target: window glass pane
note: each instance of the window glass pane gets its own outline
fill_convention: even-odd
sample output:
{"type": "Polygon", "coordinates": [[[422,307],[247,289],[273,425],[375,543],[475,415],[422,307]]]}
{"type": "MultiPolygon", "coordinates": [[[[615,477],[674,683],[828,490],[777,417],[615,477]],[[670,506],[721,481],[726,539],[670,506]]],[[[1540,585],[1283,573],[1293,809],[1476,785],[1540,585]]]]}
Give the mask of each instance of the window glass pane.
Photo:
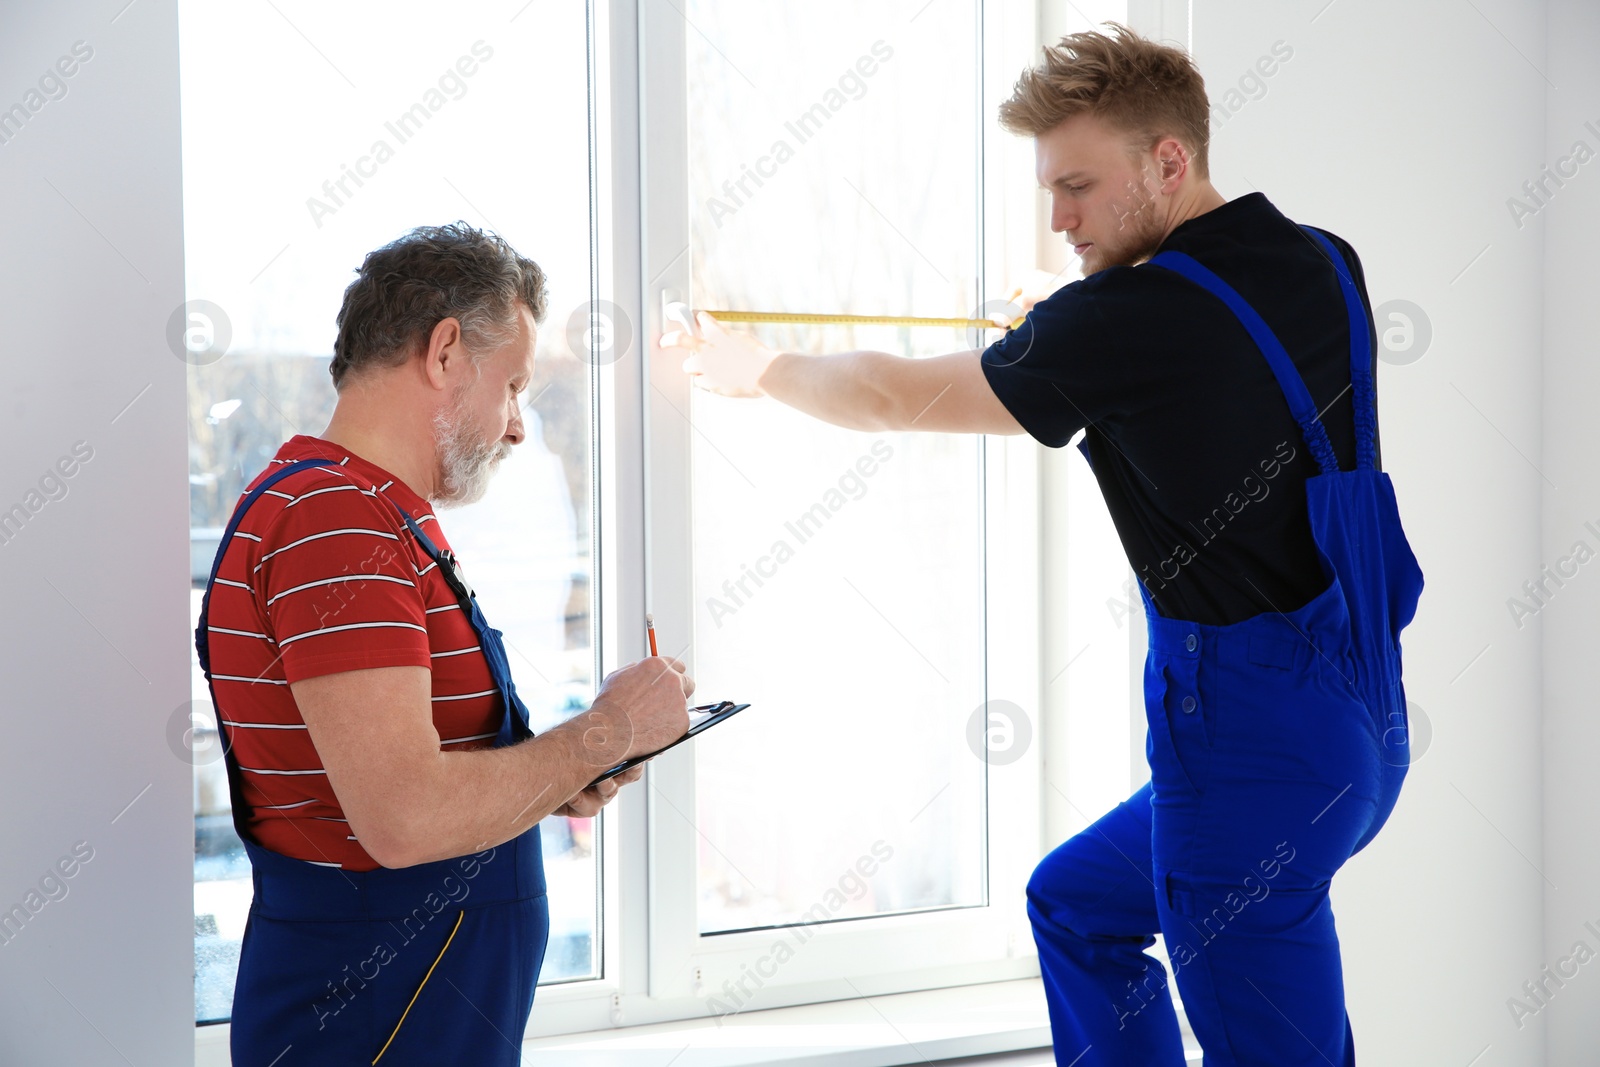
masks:
{"type": "MultiPolygon", "coordinates": [[[[734,400],[696,392],[691,401],[696,674],[717,696],[752,702],[752,710],[696,742],[700,929],[707,932],[985,902],[985,765],[967,742],[968,723],[985,698],[981,442],[968,436],[856,433],[814,422],[770,400],[734,400]]],[[[976,4],[867,5],[839,0],[750,4],[727,0],[690,0],[688,44],[693,306],[708,309],[960,317],[980,303],[976,4]]],[[[775,348],[812,353],[872,348],[914,358],[977,346],[984,338],[948,328],[764,326],[753,330],[775,348]]]]}
{"type": "MultiPolygon", "coordinates": [[[[523,9],[451,8],[419,3],[228,5],[184,1],[180,7],[187,289],[190,301],[209,301],[190,321],[190,470],[194,617],[222,529],[243,487],[291,435],[323,432],[335,398],[327,371],[343,289],[366,253],[416,226],[462,219],[501,234],[549,275],[549,314],[538,334],[535,378],[524,398],[528,438],[502,466],[483,502],[439,516],[493,624],[505,632],[515,681],[540,731],[587,705],[594,687],[590,365],[569,347],[568,321],[590,298],[586,5],[568,0],[523,9]],[[224,332],[228,347],[219,359],[202,354],[224,332]]],[[[249,865],[234,832],[207,686],[194,665],[196,1020],[226,1020],[250,894],[249,865]]],[[[598,975],[597,827],[591,821],[551,818],[542,836],[550,885],[551,938],[541,977],[546,982],[598,975]]]]}

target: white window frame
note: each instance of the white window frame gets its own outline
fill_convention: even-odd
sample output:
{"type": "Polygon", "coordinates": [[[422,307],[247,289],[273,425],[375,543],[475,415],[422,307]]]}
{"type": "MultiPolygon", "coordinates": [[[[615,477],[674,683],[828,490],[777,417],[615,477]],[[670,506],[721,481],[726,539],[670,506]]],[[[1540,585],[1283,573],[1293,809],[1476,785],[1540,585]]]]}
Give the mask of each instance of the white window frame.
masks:
{"type": "MultiPolygon", "coordinates": [[[[1039,852],[1039,767],[1036,750],[1015,764],[988,767],[987,904],[812,926],[804,949],[761,987],[761,1007],[1015,978],[1038,973],[1024,908],[1024,883],[1039,852]]],[[[769,929],[702,936],[697,929],[695,865],[668,858],[696,855],[695,831],[679,813],[695,810],[693,745],[651,764],[648,794],[649,890],[651,905],[649,995],[655,1009],[694,1016],[708,1013],[707,1000],[769,952],[777,934],[769,929]]],[[[637,9],[642,33],[640,119],[643,153],[641,250],[645,272],[640,320],[650,323],[650,341],[663,330],[662,303],[690,291],[688,164],[686,22],[675,0],[642,0],[637,9]]],[[[977,442],[984,479],[986,670],[988,697],[1038,709],[1036,449],[1022,442],[992,439],[977,442]]],[[[664,633],[692,633],[689,453],[692,430],[678,413],[689,409],[691,385],[678,366],[682,354],[648,348],[645,424],[647,437],[646,572],[651,606],[664,633]]],[[[1032,18],[1031,2],[991,0],[979,5],[979,18],[992,21],[1007,6],[1032,18]]],[[[999,279],[1005,251],[1000,241],[987,241],[982,278],[999,279]]],[[[980,180],[977,187],[992,194],[979,208],[989,232],[1002,183],[980,180]]],[[[979,71],[994,69],[993,56],[980,56],[979,71]]],[[[981,115],[991,114],[991,100],[980,100],[981,115]]],[[[973,48],[984,46],[975,24],[973,48]]],[[[975,159],[988,159],[979,143],[975,159]]]]}

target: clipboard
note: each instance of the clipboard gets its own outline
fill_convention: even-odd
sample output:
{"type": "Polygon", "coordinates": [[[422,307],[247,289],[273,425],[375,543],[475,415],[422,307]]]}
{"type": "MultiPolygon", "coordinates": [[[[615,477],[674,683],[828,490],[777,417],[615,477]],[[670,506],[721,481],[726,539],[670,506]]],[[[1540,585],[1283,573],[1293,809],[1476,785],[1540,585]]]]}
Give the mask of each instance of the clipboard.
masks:
{"type": "Polygon", "coordinates": [[[654,752],[633,757],[603,772],[590,783],[591,787],[628,769],[643,763],[724,721],[751,705],[747,704],[736,704],[731,701],[722,701],[715,704],[697,706],[689,709],[691,723],[687,732],[675,741],[654,752]]]}

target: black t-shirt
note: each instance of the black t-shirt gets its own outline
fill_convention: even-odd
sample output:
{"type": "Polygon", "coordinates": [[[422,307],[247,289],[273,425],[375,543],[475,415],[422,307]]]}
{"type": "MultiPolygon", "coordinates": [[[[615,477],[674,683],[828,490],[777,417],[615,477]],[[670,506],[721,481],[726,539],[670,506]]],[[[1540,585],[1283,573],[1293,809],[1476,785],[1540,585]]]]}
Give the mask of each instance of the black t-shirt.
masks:
{"type": "MultiPolygon", "coordinates": [[[[1172,271],[1143,264],[1108,268],[1062,288],[1034,307],[1024,323],[983,352],[983,369],[992,389],[1028,433],[1047,446],[1060,447],[1086,428],[1085,449],[1136,577],[1145,584],[1161,616],[1225,625],[1266,611],[1292,611],[1317,596],[1327,585],[1310,531],[1303,481],[1319,472],[1263,354],[1221,299],[1172,271]]],[[[1267,321],[1304,379],[1344,470],[1355,467],[1348,316],[1334,269],[1321,246],[1278,211],[1262,193],[1250,193],[1178,225],[1159,249],[1186,252],[1227,282],[1267,321]]],[[[1360,261],[1346,241],[1327,234],[1344,256],[1366,308],[1374,361],[1377,345],[1360,261]]]]}

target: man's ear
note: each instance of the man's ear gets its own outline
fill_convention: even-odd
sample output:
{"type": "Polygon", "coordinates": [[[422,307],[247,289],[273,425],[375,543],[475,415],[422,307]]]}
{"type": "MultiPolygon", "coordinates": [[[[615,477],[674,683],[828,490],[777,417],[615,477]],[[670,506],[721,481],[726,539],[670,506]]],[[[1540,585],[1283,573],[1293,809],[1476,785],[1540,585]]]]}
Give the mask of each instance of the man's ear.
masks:
{"type": "Polygon", "coordinates": [[[467,361],[465,349],[462,341],[460,321],[454,317],[447,317],[440,320],[430,333],[425,354],[424,371],[430,383],[435,389],[444,390],[448,387],[450,374],[456,373],[465,368],[467,361]]]}
{"type": "Polygon", "coordinates": [[[1176,188],[1177,184],[1191,167],[1192,160],[1186,146],[1175,138],[1165,138],[1156,148],[1157,172],[1162,189],[1169,192],[1176,188]]]}

